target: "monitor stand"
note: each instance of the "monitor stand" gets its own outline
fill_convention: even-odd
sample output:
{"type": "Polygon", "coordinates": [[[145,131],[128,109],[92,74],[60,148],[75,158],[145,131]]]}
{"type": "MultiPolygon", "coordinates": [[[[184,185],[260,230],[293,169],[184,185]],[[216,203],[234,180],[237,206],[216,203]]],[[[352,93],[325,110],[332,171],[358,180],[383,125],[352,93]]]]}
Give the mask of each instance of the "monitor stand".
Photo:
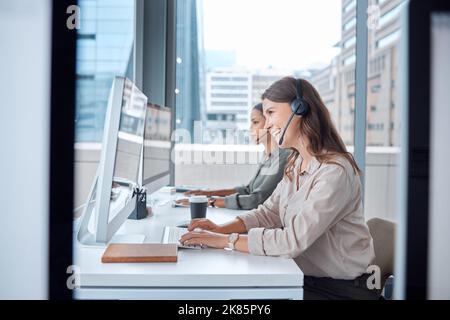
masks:
{"type": "MultiPolygon", "coordinates": [[[[98,173],[96,173],[89,195],[87,204],[84,209],[82,214],[77,222],[76,221],[77,227],[76,237],[80,245],[96,247],[105,247],[108,243],[98,242],[96,240],[95,234],[89,230],[89,225],[93,211],[95,210],[95,205],[96,193],[98,181],[98,173]]],[[[145,235],[139,234],[115,234],[109,242],[110,243],[143,243],[145,240],[145,235]]],[[[122,210],[129,210],[126,205],[122,210]]],[[[132,204],[132,201],[128,202],[132,204]]]]}

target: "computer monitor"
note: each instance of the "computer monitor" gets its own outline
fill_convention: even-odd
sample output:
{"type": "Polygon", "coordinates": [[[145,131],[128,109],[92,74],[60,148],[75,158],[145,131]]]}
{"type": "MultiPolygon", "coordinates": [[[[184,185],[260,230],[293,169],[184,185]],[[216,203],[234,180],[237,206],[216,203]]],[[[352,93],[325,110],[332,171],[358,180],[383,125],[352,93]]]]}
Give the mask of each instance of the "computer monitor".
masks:
{"type": "Polygon", "coordinates": [[[88,245],[99,245],[108,243],[120,227],[135,209],[136,205],[135,191],[139,183],[138,179],[141,155],[143,147],[143,139],[147,101],[147,97],[128,79],[121,77],[116,77],[113,82],[106,113],[102,147],[101,157],[96,177],[92,185],[87,204],[83,213],[77,239],[82,243],[88,245]],[[93,212],[95,219],[90,219],[93,212]]]}
{"type": "Polygon", "coordinates": [[[150,194],[169,184],[170,182],[171,133],[172,129],[171,124],[172,117],[170,108],[160,106],[152,103],[148,103],[147,108],[146,123],[144,137],[143,167],[142,174],[143,185],[146,186],[147,193],[150,194]]]}

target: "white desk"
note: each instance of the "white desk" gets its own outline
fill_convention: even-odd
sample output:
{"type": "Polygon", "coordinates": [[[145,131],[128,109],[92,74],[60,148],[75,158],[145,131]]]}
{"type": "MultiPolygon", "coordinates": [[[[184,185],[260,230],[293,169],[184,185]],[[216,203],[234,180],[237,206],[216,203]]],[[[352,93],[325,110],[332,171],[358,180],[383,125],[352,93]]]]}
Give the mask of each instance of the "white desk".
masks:
{"type": "MultiPolygon", "coordinates": [[[[105,264],[101,263],[101,257],[105,248],[85,247],[75,243],[74,263],[80,269],[80,287],[75,290],[75,298],[84,299],[248,299],[302,299],[303,274],[292,259],[257,256],[239,252],[214,249],[193,250],[179,249],[177,263],[105,264]]],[[[127,220],[117,234],[145,234],[147,243],[157,243],[161,241],[164,226],[175,226],[179,223],[190,218],[189,208],[172,208],[170,203],[155,206],[153,216],[139,221],[127,220]]],[[[214,208],[208,208],[207,217],[218,224],[233,219],[239,212],[233,210],[214,208]]]]}

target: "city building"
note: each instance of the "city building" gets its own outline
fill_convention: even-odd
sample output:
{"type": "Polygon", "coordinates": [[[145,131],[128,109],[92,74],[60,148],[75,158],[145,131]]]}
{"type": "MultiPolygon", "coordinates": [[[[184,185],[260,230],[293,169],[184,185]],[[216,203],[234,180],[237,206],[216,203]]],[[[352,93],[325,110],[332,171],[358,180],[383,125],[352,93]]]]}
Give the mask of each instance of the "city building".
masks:
{"type": "Polygon", "coordinates": [[[256,71],[252,74],[252,88],[251,92],[252,100],[252,104],[253,106],[261,102],[261,97],[264,92],[270,85],[283,77],[287,75],[281,71],[277,71],[268,69],[270,70],[256,71]]]}
{"type": "Polygon", "coordinates": [[[209,130],[215,130],[220,131],[225,135],[227,130],[238,130],[243,131],[248,130],[249,124],[249,116],[252,104],[252,75],[247,71],[243,70],[241,71],[233,69],[227,70],[226,69],[207,73],[206,102],[206,107],[207,115],[206,128],[209,130]]]}
{"type": "Polygon", "coordinates": [[[202,10],[201,1],[193,0],[177,1],[177,58],[176,81],[177,92],[176,101],[176,128],[187,130],[193,138],[194,127],[195,121],[205,122],[205,117],[204,88],[205,82],[203,38],[202,39],[203,29],[201,22],[202,10]]]}
{"type": "MultiPolygon", "coordinates": [[[[400,120],[396,113],[396,85],[398,65],[397,61],[398,41],[401,32],[399,15],[404,0],[375,0],[371,3],[374,16],[373,26],[369,27],[368,44],[367,112],[367,145],[372,146],[399,146],[398,130],[400,126],[400,120]]],[[[342,36],[339,44],[341,51],[328,67],[313,74],[309,80],[317,87],[327,106],[331,112],[346,145],[353,145],[354,141],[353,131],[354,127],[355,95],[356,33],[356,0],[342,0],[342,36]]]]}
{"type": "Polygon", "coordinates": [[[79,29],[77,35],[77,89],[75,131],[77,142],[100,142],[102,139],[105,115],[109,93],[114,76],[126,76],[132,79],[134,24],[134,0],[126,0],[119,2],[113,2],[105,0],[80,0],[79,3],[81,16],[79,29]]]}

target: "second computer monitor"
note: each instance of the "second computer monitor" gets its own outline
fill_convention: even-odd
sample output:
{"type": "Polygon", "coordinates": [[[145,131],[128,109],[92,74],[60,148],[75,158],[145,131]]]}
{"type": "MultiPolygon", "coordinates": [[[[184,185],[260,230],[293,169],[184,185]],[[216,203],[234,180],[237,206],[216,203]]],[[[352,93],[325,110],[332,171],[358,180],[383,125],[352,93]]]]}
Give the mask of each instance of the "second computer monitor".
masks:
{"type": "Polygon", "coordinates": [[[149,194],[154,192],[170,183],[171,140],[172,125],[171,127],[172,116],[170,108],[160,106],[152,103],[147,104],[146,122],[144,136],[143,168],[142,172],[143,176],[143,185],[145,185],[149,194]]]}

